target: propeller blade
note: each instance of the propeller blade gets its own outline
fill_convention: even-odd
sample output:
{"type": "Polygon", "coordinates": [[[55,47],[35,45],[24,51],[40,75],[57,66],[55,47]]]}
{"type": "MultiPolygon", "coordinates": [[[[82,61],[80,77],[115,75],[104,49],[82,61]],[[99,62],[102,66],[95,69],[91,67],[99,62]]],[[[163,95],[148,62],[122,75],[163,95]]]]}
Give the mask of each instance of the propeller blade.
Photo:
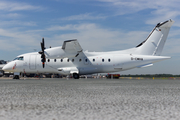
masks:
{"type": "Polygon", "coordinates": [[[44,48],[44,38],[42,38],[42,42],[39,44],[41,44],[41,48],[44,53],[45,46],[44,48]]]}
{"type": "Polygon", "coordinates": [[[41,59],[42,57],[42,62],[46,62],[46,59],[44,54],[42,54],[41,59]]]}
{"type": "Polygon", "coordinates": [[[44,47],[42,42],[41,45],[42,52],[44,52],[44,47]]]}
{"type": "Polygon", "coordinates": [[[42,41],[44,47],[44,38],[42,38],[42,41]]]}
{"type": "Polygon", "coordinates": [[[43,61],[42,63],[43,69],[45,67],[45,63],[43,61]]]}
{"type": "Polygon", "coordinates": [[[41,45],[41,49],[43,50],[38,53],[41,54],[41,58],[43,58],[41,60],[43,68],[45,67],[46,57],[44,52],[45,48],[44,38],[42,38],[42,42],[40,43],[41,45]]]}

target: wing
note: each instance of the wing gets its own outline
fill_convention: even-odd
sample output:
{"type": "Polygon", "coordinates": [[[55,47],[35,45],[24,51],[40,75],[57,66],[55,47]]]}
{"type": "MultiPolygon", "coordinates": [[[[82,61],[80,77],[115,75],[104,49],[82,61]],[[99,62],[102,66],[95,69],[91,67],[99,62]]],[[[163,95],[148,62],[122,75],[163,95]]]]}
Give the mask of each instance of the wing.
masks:
{"type": "MultiPolygon", "coordinates": [[[[83,53],[83,50],[80,45],[76,39],[72,40],[68,40],[64,41],[63,46],[50,48],[45,50],[46,59],[47,58],[53,59],[60,58],[66,58],[66,57],[68,58],[73,57],[77,57],[80,53],[83,53]]],[[[82,55],[84,54],[80,54],[82,55]]]]}
{"type": "Polygon", "coordinates": [[[78,39],[73,39],[75,40],[68,40],[64,41],[62,48],[66,53],[70,54],[74,54],[75,58],[76,57],[78,56],[80,52],[82,52],[83,49],[81,47],[78,41],[76,40],[78,39]]]}

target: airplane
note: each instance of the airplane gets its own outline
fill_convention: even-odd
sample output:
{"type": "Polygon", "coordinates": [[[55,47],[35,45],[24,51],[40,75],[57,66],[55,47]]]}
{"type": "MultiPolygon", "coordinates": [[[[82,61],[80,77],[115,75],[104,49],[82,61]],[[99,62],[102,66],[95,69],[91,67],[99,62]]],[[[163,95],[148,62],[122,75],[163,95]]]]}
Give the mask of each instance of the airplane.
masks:
{"type": "Polygon", "coordinates": [[[3,76],[4,75],[4,71],[1,69],[8,63],[6,61],[2,60],[0,60],[0,76],[3,76]]]}
{"type": "Polygon", "coordinates": [[[0,70],[2,70],[2,69],[7,62],[3,60],[0,60],[0,70]]]}
{"type": "Polygon", "coordinates": [[[7,64],[2,68],[4,71],[13,72],[14,74],[14,79],[19,79],[20,73],[53,73],[65,75],[73,75],[73,79],[79,79],[80,74],[81,75],[93,74],[98,73],[106,73],[119,72],[135,68],[141,68],[151,66],[155,63],[164,60],[169,59],[172,57],[164,56],[160,56],[167,38],[170,28],[174,22],[172,19],[162,22],[158,23],[150,33],[146,39],[138,45],[136,47],[124,50],[104,52],[93,52],[83,51],[77,39],[68,40],[64,41],[63,46],[49,48],[45,48],[44,38],[42,38],[41,47],[42,51],[23,54],[18,56],[12,61],[7,64]]]}

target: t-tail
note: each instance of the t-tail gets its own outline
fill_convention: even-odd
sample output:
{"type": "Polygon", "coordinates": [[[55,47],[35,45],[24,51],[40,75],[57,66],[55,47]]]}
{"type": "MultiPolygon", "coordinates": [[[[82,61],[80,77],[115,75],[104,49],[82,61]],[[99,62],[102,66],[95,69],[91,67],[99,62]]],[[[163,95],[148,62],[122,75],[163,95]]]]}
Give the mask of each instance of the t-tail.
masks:
{"type": "Polygon", "coordinates": [[[146,40],[141,43],[137,46],[136,47],[135,53],[138,54],[143,55],[147,55],[160,56],[162,51],[168,35],[170,28],[174,22],[174,21],[170,19],[171,20],[168,20],[164,22],[158,23],[149,35],[146,40]]]}

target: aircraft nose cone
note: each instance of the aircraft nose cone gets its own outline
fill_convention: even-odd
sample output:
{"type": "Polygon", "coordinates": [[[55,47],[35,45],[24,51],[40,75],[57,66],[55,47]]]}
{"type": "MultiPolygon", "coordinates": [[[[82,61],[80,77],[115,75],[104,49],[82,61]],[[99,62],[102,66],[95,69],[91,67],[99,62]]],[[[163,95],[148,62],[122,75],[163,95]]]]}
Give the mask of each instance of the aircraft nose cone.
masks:
{"type": "Polygon", "coordinates": [[[6,65],[1,69],[4,71],[10,71],[8,70],[13,69],[8,66],[10,65],[6,65]]]}
{"type": "Polygon", "coordinates": [[[16,64],[17,63],[11,62],[7,64],[1,69],[4,71],[8,72],[12,72],[13,70],[14,68],[15,70],[16,64]]]}

